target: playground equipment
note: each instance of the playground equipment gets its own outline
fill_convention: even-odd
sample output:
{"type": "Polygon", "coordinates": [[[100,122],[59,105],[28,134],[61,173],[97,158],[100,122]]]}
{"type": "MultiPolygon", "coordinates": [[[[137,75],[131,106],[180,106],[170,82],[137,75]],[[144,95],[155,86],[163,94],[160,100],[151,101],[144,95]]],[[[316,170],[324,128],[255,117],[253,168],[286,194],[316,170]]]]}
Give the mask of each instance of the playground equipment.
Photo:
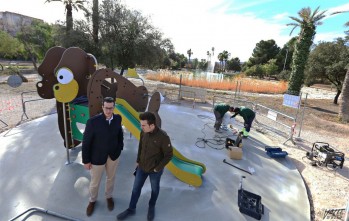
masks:
{"type": "MultiPolygon", "coordinates": [[[[171,160],[167,165],[166,168],[172,173],[179,179],[184,182],[197,187],[202,184],[201,174],[205,172],[205,165],[203,164],[189,159],[180,154],[178,150],[173,146],[173,156],[171,160]]],[[[117,98],[115,107],[114,112],[121,115],[123,120],[123,125],[139,140],[141,131],[139,119],[139,113],[134,110],[125,100],[117,98]]],[[[159,93],[157,93],[152,96],[152,99],[158,96],[160,97],[159,93]]]]}
{"type": "MultiPolygon", "coordinates": [[[[147,109],[155,114],[156,118],[157,126],[161,128],[161,118],[158,113],[161,101],[161,95],[157,92],[150,96],[145,86],[136,86],[126,78],[107,68],[96,70],[97,63],[93,55],[88,54],[79,48],[74,47],[66,49],[61,47],[54,47],[48,50],[42,63],[38,69],[39,75],[42,75],[42,80],[36,84],[39,96],[45,99],[56,98],[59,129],[67,151],[67,161],[69,165],[69,149],[79,145],[83,138],[83,134],[79,128],[78,124],[85,124],[90,117],[103,112],[101,105],[104,97],[108,96],[116,99],[116,103],[114,113],[120,114],[123,119],[122,124],[139,140],[141,131],[139,119],[139,112],[143,112],[147,109]]],[[[174,148],[174,156],[166,168],[182,181],[196,187],[200,186],[202,183],[201,175],[206,171],[205,164],[190,160],[182,155],[174,148]]]]}

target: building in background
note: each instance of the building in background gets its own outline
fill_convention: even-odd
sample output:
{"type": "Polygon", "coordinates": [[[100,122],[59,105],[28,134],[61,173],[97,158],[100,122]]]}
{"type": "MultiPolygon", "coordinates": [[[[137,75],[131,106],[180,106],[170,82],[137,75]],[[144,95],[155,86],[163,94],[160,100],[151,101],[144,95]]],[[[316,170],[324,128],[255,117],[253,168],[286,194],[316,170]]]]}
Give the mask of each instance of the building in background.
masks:
{"type": "Polygon", "coordinates": [[[6,11],[4,12],[0,12],[0,30],[8,33],[12,36],[15,37],[17,33],[21,30],[21,27],[30,25],[34,19],[35,20],[42,21],[43,23],[43,20],[27,16],[11,12],[6,11]]]}

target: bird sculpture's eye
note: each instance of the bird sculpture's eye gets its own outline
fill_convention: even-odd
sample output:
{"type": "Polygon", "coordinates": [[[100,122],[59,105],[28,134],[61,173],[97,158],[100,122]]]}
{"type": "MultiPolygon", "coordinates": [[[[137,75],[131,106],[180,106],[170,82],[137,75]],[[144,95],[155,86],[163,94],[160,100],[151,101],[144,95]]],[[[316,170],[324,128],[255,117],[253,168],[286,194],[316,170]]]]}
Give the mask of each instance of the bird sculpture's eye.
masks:
{"type": "Polygon", "coordinates": [[[67,84],[71,82],[74,78],[74,76],[70,69],[66,68],[60,68],[57,72],[57,79],[59,83],[63,84],[67,84]]]}

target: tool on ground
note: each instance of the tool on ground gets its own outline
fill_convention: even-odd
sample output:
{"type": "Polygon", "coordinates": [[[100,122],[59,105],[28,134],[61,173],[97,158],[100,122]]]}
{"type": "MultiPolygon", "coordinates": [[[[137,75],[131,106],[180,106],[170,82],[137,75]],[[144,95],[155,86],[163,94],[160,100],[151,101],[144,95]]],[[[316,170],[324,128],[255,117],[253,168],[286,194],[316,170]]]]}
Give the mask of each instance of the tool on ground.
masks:
{"type": "Polygon", "coordinates": [[[231,123],[228,127],[229,130],[234,134],[238,133],[238,129],[235,129],[231,123]]]}
{"type": "Polygon", "coordinates": [[[265,148],[266,154],[272,158],[285,158],[288,154],[287,152],[282,150],[282,148],[275,146],[274,147],[270,146],[265,146],[265,148]]]}
{"type": "Polygon", "coordinates": [[[236,139],[236,140],[230,138],[226,138],[225,144],[225,148],[228,149],[229,149],[229,146],[242,147],[242,133],[239,133],[236,139]]]}
{"type": "Polygon", "coordinates": [[[307,152],[306,155],[307,158],[312,161],[312,165],[317,166],[315,165],[321,166],[325,166],[329,169],[332,169],[343,168],[344,161],[345,159],[345,155],[343,152],[335,151],[333,147],[331,147],[328,143],[322,142],[314,142],[313,145],[311,152],[307,152]]]}
{"type": "Polygon", "coordinates": [[[238,201],[239,211],[260,221],[262,214],[264,214],[264,205],[262,204],[262,200],[261,196],[258,195],[248,191],[244,190],[242,186],[242,180],[247,177],[241,176],[238,193],[238,201]]]}
{"type": "Polygon", "coordinates": [[[238,169],[251,175],[254,173],[254,169],[250,167],[249,168],[251,171],[246,170],[232,164],[227,161],[226,160],[225,158],[223,161],[223,162],[233,167],[238,169]]]}
{"type": "Polygon", "coordinates": [[[225,144],[225,148],[228,149],[229,149],[229,146],[235,146],[235,140],[234,140],[230,138],[226,138],[225,144]]]}

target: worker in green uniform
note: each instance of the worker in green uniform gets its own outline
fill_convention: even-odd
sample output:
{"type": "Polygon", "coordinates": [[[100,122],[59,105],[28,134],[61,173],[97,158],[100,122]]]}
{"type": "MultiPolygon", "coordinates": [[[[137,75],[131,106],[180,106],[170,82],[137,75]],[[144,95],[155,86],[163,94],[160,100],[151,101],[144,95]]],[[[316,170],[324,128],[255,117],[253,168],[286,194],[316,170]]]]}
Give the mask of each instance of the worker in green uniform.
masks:
{"type": "Polygon", "coordinates": [[[238,115],[240,115],[244,120],[244,128],[242,129],[243,135],[243,137],[248,137],[252,123],[255,118],[255,112],[252,110],[243,106],[235,108],[234,107],[233,111],[235,114],[230,118],[233,118],[238,115]]]}
{"type": "Polygon", "coordinates": [[[223,121],[223,118],[226,112],[227,114],[228,110],[229,112],[233,112],[234,108],[227,104],[223,103],[219,103],[214,106],[214,113],[216,120],[214,126],[216,132],[220,132],[219,130],[223,121]]]}

